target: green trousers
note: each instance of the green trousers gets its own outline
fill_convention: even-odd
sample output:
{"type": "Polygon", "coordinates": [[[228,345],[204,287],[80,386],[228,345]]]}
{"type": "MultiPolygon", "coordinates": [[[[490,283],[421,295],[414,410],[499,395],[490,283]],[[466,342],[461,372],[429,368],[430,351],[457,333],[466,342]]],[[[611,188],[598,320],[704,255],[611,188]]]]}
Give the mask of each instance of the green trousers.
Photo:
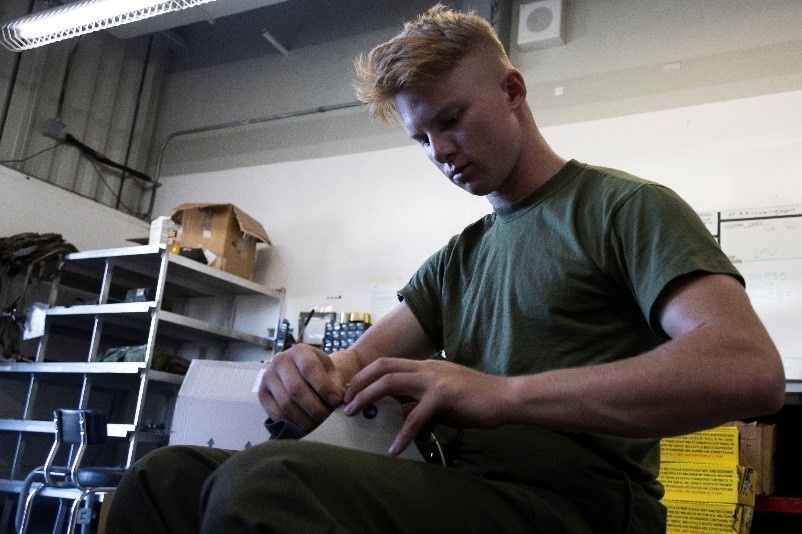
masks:
{"type": "Polygon", "coordinates": [[[665,511],[661,504],[636,484],[630,483],[625,476],[612,474],[608,466],[593,461],[565,472],[565,479],[541,484],[517,481],[512,477],[478,474],[476,466],[462,465],[454,467],[398,459],[303,441],[270,441],[241,452],[189,446],[171,446],[154,451],[135,464],[119,486],[110,511],[106,530],[111,533],[231,533],[248,532],[417,533],[526,532],[559,533],[665,533],[665,511]]]}

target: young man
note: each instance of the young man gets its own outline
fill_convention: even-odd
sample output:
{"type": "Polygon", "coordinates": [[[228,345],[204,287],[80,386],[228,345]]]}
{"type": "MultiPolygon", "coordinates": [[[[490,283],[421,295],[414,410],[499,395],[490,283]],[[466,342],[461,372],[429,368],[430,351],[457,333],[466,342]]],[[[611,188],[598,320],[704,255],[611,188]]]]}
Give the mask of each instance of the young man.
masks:
{"type": "Polygon", "coordinates": [[[268,442],[241,453],[184,447],[163,448],[136,465],[118,492],[112,512],[113,530],[236,532],[244,531],[423,532],[665,532],[660,486],[656,481],[659,438],[775,411],[783,404],[785,383],[780,356],[749,303],[742,280],[693,211],[667,188],[616,171],[589,166],[558,157],[540,134],[527,103],[524,79],[511,65],[490,24],[478,17],[436,6],[357,63],[362,82],[357,91],[377,117],[390,121],[394,116],[454,185],[490,201],[494,212],[471,225],[427,261],[399,293],[400,305],[366,332],[351,350],[330,356],[302,344],[276,356],[264,376],[260,398],[270,419],[291,421],[310,431],[343,402],[348,415],[387,395],[416,399],[390,451],[400,453],[428,423],[435,421],[450,467],[420,463],[305,442],[268,442]],[[442,349],[446,358],[430,358],[442,349]]]}

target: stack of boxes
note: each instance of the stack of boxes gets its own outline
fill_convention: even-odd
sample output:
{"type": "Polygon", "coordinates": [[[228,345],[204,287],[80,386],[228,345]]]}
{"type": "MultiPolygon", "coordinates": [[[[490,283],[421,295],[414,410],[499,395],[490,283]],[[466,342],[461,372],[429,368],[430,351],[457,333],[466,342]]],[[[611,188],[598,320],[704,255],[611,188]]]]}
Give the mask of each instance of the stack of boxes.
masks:
{"type": "Polygon", "coordinates": [[[665,495],[662,502],[667,508],[667,534],[723,533],[748,534],[751,527],[756,494],[771,493],[771,443],[763,443],[761,437],[765,432],[767,425],[753,425],[734,424],[661,440],[661,465],[659,479],[665,487],[665,495]]]}
{"type": "Polygon", "coordinates": [[[340,322],[330,322],[326,324],[321,348],[325,353],[330,354],[334,352],[345,350],[355,343],[371,325],[371,317],[369,313],[350,312],[349,314],[341,314],[341,318],[340,322]]]}

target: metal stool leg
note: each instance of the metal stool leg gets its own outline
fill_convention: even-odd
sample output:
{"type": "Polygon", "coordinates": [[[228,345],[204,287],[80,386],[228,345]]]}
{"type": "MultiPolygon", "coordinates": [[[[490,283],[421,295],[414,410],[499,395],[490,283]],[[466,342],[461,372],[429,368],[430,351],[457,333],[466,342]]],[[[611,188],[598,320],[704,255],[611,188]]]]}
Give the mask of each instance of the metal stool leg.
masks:
{"type": "Polygon", "coordinates": [[[85,498],[92,493],[89,491],[85,491],[73,501],[70,507],[69,521],[67,530],[67,534],[74,534],[79,518],[81,508],[81,504],[87,502],[90,506],[89,511],[91,519],[91,500],[85,498]]]}
{"type": "Polygon", "coordinates": [[[35,498],[44,486],[40,486],[30,491],[29,491],[25,499],[24,506],[22,510],[22,513],[17,525],[18,532],[21,534],[25,534],[27,531],[33,504],[35,498]]]}

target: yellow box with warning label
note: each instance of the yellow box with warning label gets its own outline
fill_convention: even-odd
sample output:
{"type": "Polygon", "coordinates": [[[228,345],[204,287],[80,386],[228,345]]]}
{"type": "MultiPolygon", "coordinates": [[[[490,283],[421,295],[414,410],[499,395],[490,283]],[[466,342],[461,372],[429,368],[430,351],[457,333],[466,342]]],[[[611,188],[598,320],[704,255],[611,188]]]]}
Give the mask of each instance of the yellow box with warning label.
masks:
{"type": "Polygon", "coordinates": [[[721,426],[714,428],[679,436],[663,438],[660,445],[661,462],[679,462],[727,465],[739,465],[739,429],[735,426],[721,426]]]}
{"type": "Polygon", "coordinates": [[[742,504],[724,503],[710,503],[662,500],[667,509],[666,534],[749,534],[751,527],[754,507],[742,504]]]}
{"type": "Polygon", "coordinates": [[[754,506],[758,474],[752,468],[741,466],[693,463],[683,462],[669,462],[661,464],[658,480],[664,485],[665,491],[664,500],[675,501],[694,501],[710,503],[720,503],[743,504],[754,506]]]}

